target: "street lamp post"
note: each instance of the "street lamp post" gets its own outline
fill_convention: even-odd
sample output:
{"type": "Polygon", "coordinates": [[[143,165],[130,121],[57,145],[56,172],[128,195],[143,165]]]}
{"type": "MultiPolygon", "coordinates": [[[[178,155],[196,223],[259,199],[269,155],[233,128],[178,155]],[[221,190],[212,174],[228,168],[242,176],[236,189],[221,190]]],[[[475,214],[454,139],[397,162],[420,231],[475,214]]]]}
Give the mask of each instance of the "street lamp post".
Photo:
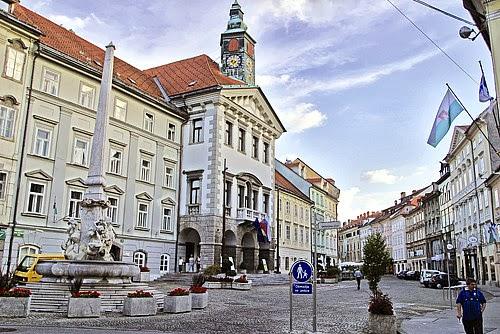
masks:
{"type": "Polygon", "coordinates": [[[279,187],[276,188],[277,196],[277,217],[276,221],[277,227],[276,236],[276,254],[277,252],[276,258],[277,260],[275,273],[280,274],[280,247],[280,222],[279,224],[280,216],[279,214],[280,210],[280,206],[279,187]]]}
{"type": "Polygon", "coordinates": [[[222,173],[223,175],[223,202],[222,223],[222,241],[221,252],[222,264],[224,267],[225,247],[225,240],[226,220],[226,199],[227,201],[226,194],[226,171],[227,173],[226,159],[224,159],[224,165],[222,173]]]}

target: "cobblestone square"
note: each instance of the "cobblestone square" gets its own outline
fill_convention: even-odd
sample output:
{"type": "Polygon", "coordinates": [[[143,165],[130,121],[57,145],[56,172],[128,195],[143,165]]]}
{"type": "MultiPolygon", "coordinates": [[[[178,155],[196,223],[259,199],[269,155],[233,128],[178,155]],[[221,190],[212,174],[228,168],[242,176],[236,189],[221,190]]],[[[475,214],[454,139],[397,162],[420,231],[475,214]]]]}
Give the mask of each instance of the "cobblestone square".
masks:
{"type": "MultiPolygon", "coordinates": [[[[130,318],[115,314],[104,314],[98,319],[68,319],[63,315],[35,313],[26,319],[0,319],[2,326],[19,328],[19,332],[28,331],[25,326],[34,326],[29,329],[30,333],[69,333],[110,332],[146,331],[172,333],[287,333],[289,329],[289,291],[287,285],[266,286],[255,286],[249,291],[225,290],[209,290],[209,305],[207,309],[184,314],[160,314],[150,317],[130,318]]],[[[318,284],[317,297],[318,322],[317,331],[325,333],[362,333],[367,319],[367,306],[369,295],[366,279],[362,281],[361,291],[356,291],[355,281],[346,281],[333,285],[318,284]]],[[[412,318],[427,312],[449,308],[449,301],[443,299],[441,290],[423,288],[418,282],[399,280],[390,276],[383,278],[380,286],[393,300],[398,320],[412,318]]],[[[293,296],[293,329],[297,332],[312,331],[312,296],[293,296]]],[[[168,283],[153,283],[157,289],[167,292],[176,285],[168,283]]]]}

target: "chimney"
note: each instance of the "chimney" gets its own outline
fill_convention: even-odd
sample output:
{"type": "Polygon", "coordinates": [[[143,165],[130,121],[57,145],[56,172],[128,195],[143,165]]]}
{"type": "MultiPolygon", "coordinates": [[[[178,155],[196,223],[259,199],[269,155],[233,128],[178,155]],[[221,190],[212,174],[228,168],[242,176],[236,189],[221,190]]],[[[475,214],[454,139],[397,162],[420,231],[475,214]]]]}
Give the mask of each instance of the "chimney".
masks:
{"type": "Polygon", "coordinates": [[[405,192],[401,192],[401,198],[402,200],[405,196],[406,198],[406,193],[405,192]]]}
{"type": "Polygon", "coordinates": [[[394,205],[397,205],[397,200],[395,200],[394,203],[394,205]]]}

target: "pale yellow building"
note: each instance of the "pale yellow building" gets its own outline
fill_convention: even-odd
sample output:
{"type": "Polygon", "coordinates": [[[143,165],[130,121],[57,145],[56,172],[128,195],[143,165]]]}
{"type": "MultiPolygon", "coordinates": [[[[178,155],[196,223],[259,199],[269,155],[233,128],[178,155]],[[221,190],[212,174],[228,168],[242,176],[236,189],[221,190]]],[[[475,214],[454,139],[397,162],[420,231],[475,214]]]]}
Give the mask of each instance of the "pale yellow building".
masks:
{"type": "Polygon", "coordinates": [[[279,253],[279,267],[281,272],[288,272],[292,263],[299,259],[303,259],[311,261],[311,209],[314,204],[311,200],[282,175],[277,170],[275,173],[275,197],[279,202],[279,208],[276,212],[277,231],[276,242],[276,254],[277,258],[279,253]]]}

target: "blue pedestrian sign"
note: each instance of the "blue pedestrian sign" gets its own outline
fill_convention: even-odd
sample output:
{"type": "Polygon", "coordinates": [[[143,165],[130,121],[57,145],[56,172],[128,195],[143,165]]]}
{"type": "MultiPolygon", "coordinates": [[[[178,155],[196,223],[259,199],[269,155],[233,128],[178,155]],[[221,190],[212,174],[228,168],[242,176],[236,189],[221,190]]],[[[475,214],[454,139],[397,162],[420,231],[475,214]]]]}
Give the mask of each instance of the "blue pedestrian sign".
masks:
{"type": "Polygon", "coordinates": [[[312,288],[312,284],[310,283],[293,283],[292,289],[292,293],[295,294],[312,294],[313,289],[312,288]]]}
{"type": "Polygon", "coordinates": [[[309,281],[312,277],[313,273],[313,269],[311,264],[308,261],[304,260],[298,260],[293,264],[291,269],[291,273],[295,281],[303,283],[309,281]]]}

